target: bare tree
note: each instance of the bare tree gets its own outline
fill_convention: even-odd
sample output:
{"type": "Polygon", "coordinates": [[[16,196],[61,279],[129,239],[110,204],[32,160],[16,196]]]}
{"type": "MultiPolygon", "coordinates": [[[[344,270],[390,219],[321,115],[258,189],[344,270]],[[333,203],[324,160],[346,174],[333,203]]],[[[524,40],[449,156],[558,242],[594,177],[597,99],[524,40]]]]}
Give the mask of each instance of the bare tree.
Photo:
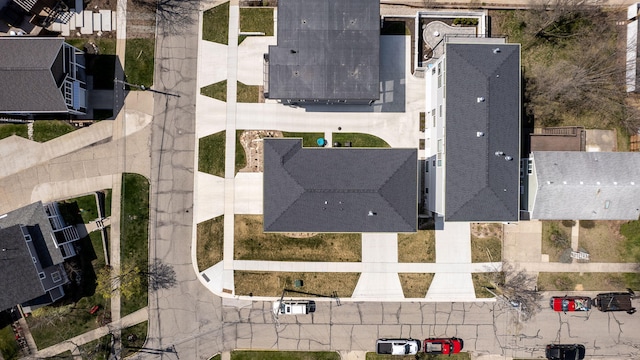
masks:
{"type": "Polygon", "coordinates": [[[139,288],[148,286],[152,290],[156,291],[160,289],[165,289],[173,287],[176,283],[175,272],[172,266],[165,264],[160,259],[155,259],[147,270],[142,270],[132,261],[126,261],[121,264],[120,274],[114,275],[111,267],[106,267],[99,271],[97,275],[97,279],[98,285],[95,291],[101,294],[108,299],[114,291],[119,290],[122,297],[126,298],[130,298],[139,292],[139,288]]]}

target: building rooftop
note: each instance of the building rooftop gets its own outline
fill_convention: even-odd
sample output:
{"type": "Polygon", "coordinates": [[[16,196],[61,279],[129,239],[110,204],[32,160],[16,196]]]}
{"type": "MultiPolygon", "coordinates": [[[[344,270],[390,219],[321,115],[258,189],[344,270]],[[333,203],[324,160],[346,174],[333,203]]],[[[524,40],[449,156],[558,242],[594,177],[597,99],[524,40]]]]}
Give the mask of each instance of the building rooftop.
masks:
{"type": "Polygon", "coordinates": [[[417,228],[417,149],[303,148],[301,139],[264,139],[264,230],[268,232],[415,232],[417,228]]]}
{"type": "Polygon", "coordinates": [[[533,207],[531,217],[536,219],[608,220],[637,220],[640,215],[640,152],[554,152],[534,152],[533,157],[537,186],[533,207]]]}
{"type": "Polygon", "coordinates": [[[445,51],[446,84],[445,187],[445,221],[518,221],[519,215],[520,109],[520,44],[447,43],[445,51]]]}
{"type": "Polygon", "coordinates": [[[374,100],[379,98],[380,9],[378,0],[327,0],[323,1],[307,0],[278,0],[277,46],[269,46],[269,97],[275,99],[363,100],[374,100]]]}

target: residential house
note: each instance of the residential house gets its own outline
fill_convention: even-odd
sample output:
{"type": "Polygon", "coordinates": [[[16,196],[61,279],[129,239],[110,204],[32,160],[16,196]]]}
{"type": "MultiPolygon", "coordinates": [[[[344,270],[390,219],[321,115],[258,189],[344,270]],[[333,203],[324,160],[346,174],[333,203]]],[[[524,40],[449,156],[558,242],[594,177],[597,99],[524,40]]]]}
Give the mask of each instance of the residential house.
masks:
{"type": "Polygon", "coordinates": [[[380,46],[380,6],[378,0],[327,0],[323,1],[307,0],[278,0],[277,46],[270,46],[268,54],[265,54],[265,77],[264,92],[266,98],[276,99],[289,104],[313,103],[348,104],[370,104],[379,98],[380,90],[379,78],[380,46]]]}
{"type": "Polygon", "coordinates": [[[417,232],[417,187],[418,166],[416,149],[330,148],[303,148],[301,139],[264,139],[264,232],[417,232]]]}
{"type": "Polygon", "coordinates": [[[0,38],[0,82],[4,85],[0,89],[0,114],[27,115],[52,114],[81,115],[85,114],[87,109],[86,101],[87,97],[86,77],[83,52],[65,42],[64,38],[49,37],[9,36],[0,38]]]}
{"type": "Polygon", "coordinates": [[[0,271],[3,275],[0,279],[0,286],[3,290],[0,294],[0,311],[21,304],[32,309],[54,302],[65,295],[63,287],[69,281],[63,265],[65,259],[75,255],[74,242],[80,238],[74,227],[65,225],[59,214],[55,203],[43,205],[40,201],[15,210],[0,216],[0,271]]]}
{"type": "MultiPolygon", "coordinates": [[[[9,0],[14,4],[32,16],[31,23],[38,26],[47,27],[54,22],[67,24],[73,15],[73,14],[65,1],[61,0],[9,0]]],[[[18,24],[13,24],[17,26],[18,24]]]]}
{"type": "Polygon", "coordinates": [[[424,204],[425,212],[446,221],[493,222],[517,221],[519,217],[520,169],[520,113],[521,109],[520,90],[520,44],[506,44],[504,39],[447,37],[438,45],[444,47],[441,56],[433,61],[425,74],[427,88],[425,145],[426,151],[424,204]]]}
{"type": "Polygon", "coordinates": [[[564,151],[541,151],[530,154],[526,176],[528,185],[526,215],[533,219],[548,220],[638,220],[640,213],[640,153],[632,152],[586,152],[564,151]]]}

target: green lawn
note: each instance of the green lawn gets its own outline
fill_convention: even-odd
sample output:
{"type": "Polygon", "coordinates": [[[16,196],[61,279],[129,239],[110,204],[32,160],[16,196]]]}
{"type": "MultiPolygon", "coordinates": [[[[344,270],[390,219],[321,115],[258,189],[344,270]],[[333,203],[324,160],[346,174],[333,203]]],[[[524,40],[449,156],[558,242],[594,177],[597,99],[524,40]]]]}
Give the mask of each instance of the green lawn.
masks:
{"type": "Polygon", "coordinates": [[[102,320],[110,318],[110,303],[108,299],[103,298],[101,294],[95,292],[96,284],[96,271],[105,267],[104,253],[99,232],[92,232],[89,237],[80,240],[80,261],[79,266],[83,272],[81,286],[67,289],[67,298],[73,301],[67,304],[46,306],[36,310],[27,319],[29,327],[39,349],[53,345],[99,327],[102,320]],[[89,311],[95,304],[101,307],[95,315],[91,315],[89,311]]]}
{"type": "Polygon", "coordinates": [[[243,131],[244,130],[236,130],[236,143],[235,166],[235,174],[233,175],[237,174],[240,169],[242,169],[247,166],[246,158],[246,154],[242,145],[240,141],[240,137],[243,131]]]}
{"type": "Polygon", "coordinates": [[[198,171],[221,177],[224,177],[225,165],[225,141],[226,131],[222,131],[199,139],[199,148],[198,171]]]}
{"type": "MultiPolygon", "coordinates": [[[[59,207],[62,212],[74,211],[81,219],[82,223],[86,224],[95,220],[98,218],[96,199],[95,195],[92,194],[76,198],[69,199],[59,202],[59,207]]],[[[68,225],[76,224],[79,219],[74,217],[75,222],[67,222],[68,225]]],[[[65,223],[67,220],[65,218],[65,223]]]]}
{"type": "Polygon", "coordinates": [[[223,260],[223,247],[224,216],[220,216],[197,224],[197,262],[199,271],[203,271],[208,268],[223,260]]]}
{"type": "Polygon", "coordinates": [[[19,136],[24,138],[28,138],[27,128],[27,124],[0,124],[0,139],[4,139],[13,135],[19,136]]]}
{"type": "Polygon", "coordinates": [[[231,351],[231,360],[310,360],[340,360],[340,355],[336,352],[317,352],[295,351],[231,351]]]}
{"type": "Polygon", "coordinates": [[[324,138],[325,134],[320,132],[321,133],[307,132],[282,132],[284,137],[301,138],[303,139],[303,147],[317,147],[317,138],[324,138]]]}
{"type": "MultiPolygon", "coordinates": [[[[265,34],[265,36],[274,36],[274,25],[273,8],[245,7],[240,7],[240,32],[261,32],[265,34]]],[[[240,34],[238,41],[238,45],[247,37],[240,34]]]]}
{"type": "Polygon", "coordinates": [[[223,44],[228,44],[229,13],[229,2],[224,3],[206,11],[203,14],[203,40],[215,42],[223,44]]]}
{"type": "MultiPolygon", "coordinates": [[[[338,297],[351,297],[355,288],[360,275],[359,273],[346,273],[330,272],[314,273],[268,272],[238,271],[234,271],[235,295],[264,296],[275,296],[280,297],[284,288],[294,289],[296,280],[302,280],[303,286],[297,290],[308,293],[329,296],[336,292],[338,297]]],[[[296,297],[301,296],[310,296],[314,297],[316,295],[295,294],[296,297]]]]}
{"type": "Polygon", "coordinates": [[[624,291],[624,289],[632,285],[627,281],[629,276],[635,274],[615,273],[540,273],[538,277],[538,288],[541,291],[624,291]]]}
{"type": "Polygon", "coordinates": [[[419,230],[418,232],[406,234],[398,234],[398,262],[405,263],[420,263],[435,262],[435,230],[419,230]]]}
{"type": "Polygon", "coordinates": [[[136,353],[139,349],[143,348],[144,344],[146,340],[148,325],[147,321],[141,323],[128,328],[122,330],[122,353],[121,355],[123,359],[130,355],[136,353]]]}
{"type": "Polygon", "coordinates": [[[111,335],[105,335],[105,336],[82,345],[78,347],[83,359],[102,360],[108,360],[111,348],[111,335]]]}
{"type": "Polygon", "coordinates": [[[259,86],[255,85],[247,85],[241,82],[237,82],[237,103],[259,103],[259,86]]]}
{"type": "Polygon", "coordinates": [[[0,353],[5,360],[13,360],[18,358],[20,354],[20,349],[15,339],[13,331],[10,325],[8,325],[0,329],[0,353]]]}
{"type": "Polygon", "coordinates": [[[428,290],[433,279],[434,275],[433,273],[398,273],[399,277],[405,298],[424,298],[428,290]]]}
{"type": "Polygon", "coordinates": [[[227,81],[223,79],[223,81],[208,85],[200,89],[201,94],[218,100],[226,102],[227,90],[227,81]]]}
{"type": "Polygon", "coordinates": [[[353,147],[361,147],[384,148],[389,148],[390,146],[383,140],[373,135],[361,133],[344,133],[341,132],[337,133],[333,133],[332,136],[333,142],[339,142],[344,146],[345,142],[351,141],[353,147]]]}
{"type": "Polygon", "coordinates": [[[563,260],[566,262],[571,262],[571,258],[567,259],[563,254],[571,245],[571,228],[564,225],[562,221],[542,221],[542,254],[549,254],[549,262],[558,262],[563,260]]]}
{"type": "MultiPolygon", "coordinates": [[[[155,39],[138,38],[138,39],[126,39],[125,62],[125,78],[127,82],[137,85],[143,85],[147,87],[151,87],[153,83],[154,63],[154,53],[155,39]]],[[[137,90],[137,88],[133,88],[132,90],[137,90]]]]}
{"type": "Polygon", "coordinates": [[[495,237],[478,237],[472,235],[471,238],[472,262],[498,262],[502,261],[502,242],[499,238],[495,237]]]}
{"type": "MultiPolygon", "coordinates": [[[[98,53],[101,55],[116,55],[116,39],[100,38],[96,38],[92,41],[98,48],[98,53]]],[[[71,45],[85,52],[85,45],[88,43],[88,39],[84,38],[74,38],[64,40],[71,45]]]]}
{"type": "Polygon", "coordinates": [[[45,142],[76,130],[76,128],[68,123],[64,121],[56,120],[39,120],[34,122],[34,127],[33,140],[37,142],[45,142]]]}
{"type": "MultiPolygon", "coordinates": [[[[141,175],[128,173],[123,175],[121,227],[121,263],[125,263],[130,261],[137,265],[142,272],[148,270],[148,237],[149,215],[149,183],[147,179],[141,175]]],[[[126,316],[148,305],[147,296],[147,281],[144,279],[134,295],[128,299],[121,297],[122,316],[126,316]]]]}

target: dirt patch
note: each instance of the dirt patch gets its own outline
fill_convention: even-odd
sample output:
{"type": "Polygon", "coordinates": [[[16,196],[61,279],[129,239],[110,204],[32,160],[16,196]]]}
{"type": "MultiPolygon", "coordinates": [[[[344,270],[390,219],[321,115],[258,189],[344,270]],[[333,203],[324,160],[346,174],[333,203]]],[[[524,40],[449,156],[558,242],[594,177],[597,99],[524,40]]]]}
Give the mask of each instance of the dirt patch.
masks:
{"type": "MultiPolygon", "coordinates": [[[[246,166],[238,171],[241,172],[264,172],[263,163],[263,143],[262,139],[267,138],[274,138],[283,137],[282,131],[262,130],[245,130],[240,136],[240,142],[246,154],[246,166]]],[[[298,236],[301,237],[310,237],[308,236],[298,236]]]]}
{"type": "Polygon", "coordinates": [[[480,238],[487,238],[494,237],[502,240],[503,236],[503,228],[501,224],[493,223],[472,223],[471,226],[471,235],[480,238]]]}
{"type": "Polygon", "coordinates": [[[283,235],[292,238],[309,238],[314,236],[318,234],[316,233],[283,233],[283,235]]]}

